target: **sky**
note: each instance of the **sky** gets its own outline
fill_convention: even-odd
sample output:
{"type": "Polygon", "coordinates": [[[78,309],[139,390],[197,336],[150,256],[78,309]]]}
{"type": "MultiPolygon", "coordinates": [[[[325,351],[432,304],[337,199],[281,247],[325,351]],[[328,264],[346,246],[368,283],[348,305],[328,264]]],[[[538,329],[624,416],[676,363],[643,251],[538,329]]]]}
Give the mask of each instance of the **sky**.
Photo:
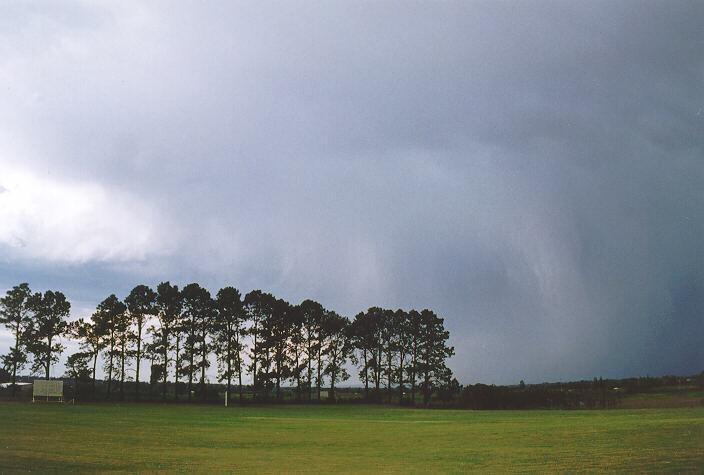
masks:
{"type": "MultiPolygon", "coordinates": [[[[33,290],[61,290],[72,303],[72,318],[86,317],[112,292],[122,299],[138,284],[198,282],[212,292],[231,284],[245,293],[259,288],[296,304],[308,297],[350,318],[369,307],[432,309],[444,320],[457,354],[448,362],[461,384],[561,381],[591,378],[700,373],[704,366],[704,5],[697,1],[391,1],[310,1],[294,2],[34,2],[0,2],[0,292],[27,281],[33,290]]],[[[0,354],[12,344],[9,332],[0,329],[0,354]]]]}

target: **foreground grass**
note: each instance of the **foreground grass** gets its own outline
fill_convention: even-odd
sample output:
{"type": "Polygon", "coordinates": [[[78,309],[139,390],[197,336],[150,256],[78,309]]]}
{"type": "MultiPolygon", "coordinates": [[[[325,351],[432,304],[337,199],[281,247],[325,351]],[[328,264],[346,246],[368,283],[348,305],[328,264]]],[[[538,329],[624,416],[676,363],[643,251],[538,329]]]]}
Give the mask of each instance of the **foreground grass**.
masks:
{"type": "Polygon", "coordinates": [[[85,471],[108,470],[135,471],[365,471],[500,471],[523,470],[553,471],[574,470],[704,471],[704,408],[592,411],[481,411],[419,410],[361,406],[223,407],[149,404],[139,405],[90,404],[71,406],[0,402],[0,471],[38,470],[85,471]]]}

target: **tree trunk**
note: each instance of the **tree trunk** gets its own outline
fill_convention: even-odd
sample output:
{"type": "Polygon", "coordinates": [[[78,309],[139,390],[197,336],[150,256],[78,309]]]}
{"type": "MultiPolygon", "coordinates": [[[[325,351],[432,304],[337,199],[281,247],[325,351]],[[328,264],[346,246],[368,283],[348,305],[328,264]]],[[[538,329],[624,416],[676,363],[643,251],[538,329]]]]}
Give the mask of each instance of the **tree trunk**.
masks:
{"type": "Polygon", "coordinates": [[[13,362],[12,381],[12,390],[11,395],[14,399],[16,392],[16,378],[17,362],[16,357],[13,362]]]}
{"type": "Polygon", "coordinates": [[[163,351],[163,378],[162,399],[165,403],[166,400],[167,392],[168,354],[168,337],[166,331],[162,326],[162,331],[164,334],[162,337],[164,350],[163,351]]]}
{"type": "Polygon", "coordinates": [[[94,356],[92,384],[92,396],[93,400],[95,400],[96,394],[96,370],[98,354],[99,352],[97,348],[95,348],[94,356]]]}
{"type": "Polygon", "coordinates": [[[281,364],[281,360],[280,349],[277,348],[276,353],[277,353],[276,358],[276,387],[275,392],[276,392],[275,396],[277,401],[281,400],[280,399],[280,382],[281,364]]]}
{"type": "Polygon", "coordinates": [[[399,405],[403,405],[403,354],[401,354],[399,365],[398,381],[399,383],[399,405]]]}
{"type": "Polygon", "coordinates": [[[230,341],[231,329],[228,325],[227,336],[226,356],[227,368],[227,386],[226,393],[229,398],[231,391],[231,346],[230,341]]]}
{"type": "Polygon", "coordinates": [[[300,359],[299,352],[299,348],[296,344],[296,350],[295,365],[296,371],[297,393],[297,402],[301,402],[301,382],[300,378],[299,359],[300,359]]]}
{"type": "Polygon", "coordinates": [[[239,368],[238,373],[238,383],[239,401],[241,405],[243,402],[243,397],[242,378],[241,363],[242,362],[238,363],[239,368]]]}
{"type": "Polygon", "coordinates": [[[109,364],[108,387],[106,396],[109,400],[111,396],[112,378],[113,361],[114,353],[114,339],[112,335],[111,334],[111,338],[109,356],[109,364]]]}
{"type": "Polygon", "coordinates": [[[256,399],[257,387],[257,371],[258,353],[259,349],[257,347],[257,323],[255,319],[255,323],[253,337],[253,346],[252,351],[253,359],[252,357],[253,363],[253,399],[256,399]]]}
{"type": "Polygon", "coordinates": [[[387,383],[388,403],[391,404],[392,400],[392,392],[391,388],[392,376],[392,352],[389,350],[387,353],[387,383]]]}
{"type": "Polygon", "coordinates": [[[329,397],[328,399],[332,401],[334,404],[335,400],[335,386],[336,372],[334,369],[331,373],[330,378],[330,392],[329,397]]]}
{"type": "Polygon", "coordinates": [[[121,362],[120,395],[120,401],[124,400],[124,389],[125,367],[125,354],[124,341],[121,345],[121,362]]]}
{"type": "Polygon", "coordinates": [[[321,363],[322,355],[321,357],[322,343],[319,347],[318,351],[317,370],[317,379],[316,383],[317,387],[317,398],[320,403],[321,397],[321,386],[322,382],[321,375],[321,363]]]}
{"type": "Polygon", "coordinates": [[[19,354],[20,350],[19,351],[20,335],[20,322],[17,322],[17,326],[15,334],[16,336],[15,350],[15,354],[13,358],[12,383],[12,392],[11,394],[14,399],[16,392],[16,377],[18,361],[19,354]]]}
{"type": "Polygon", "coordinates": [[[368,400],[369,396],[368,371],[368,363],[367,352],[366,348],[363,349],[364,369],[364,373],[365,395],[365,400],[368,400]]]}
{"type": "Polygon", "coordinates": [[[375,387],[376,393],[375,398],[377,402],[381,400],[380,395],[381,372],[382,364],[382,355],[383,355],[381,346],[377,348],[376,365],[374,369],[375,377],[375,387]]]}
{"type": "Polygon", "coordinates": [[[46,364],[46,379],[49,380],[50,378],[50,373],[51,355],[52,349],[51,344],[52,338],[50,337],[49,336],[48,341],[47,359],[46,364]]]}
{"type": "Polygon", "coordinates": [[[180,360],[180,334],[176,331],[175,354],[175,371],[174,369],[175,374],[174,397],[175,400],[178,400],[178,393],[179,373],[181,361],[180,360]]]}
{"type": "Polygon", "coordinates": [[[311,353],[310,336],[307,341],[307,354],[308,362],[307,360],[308,372],[307,385],[308,397],[309,403],[312,398],[312,362],[311,353]]]}
{"type": "Polygon", "coordinates": [[[188,402],[191,402],[192,392],[192,385],[194,361],[194,356],[193,351],[191,348],[189,360],[190,365],[189,366],[188,387],[188,402]]]}
{"type": "Polygon", "coordinates": [[[335,397],[335,383],[337,375],[337,356],[334,352],[330,355],[332,356],[332,360],[330,363],[329,367],[332,368],[330,374],[330,391],[328,396],[328,400],[334,403],[336,398],[335,397]]]}
{"type": "Polygon", "coordinates": [[[135,396],[137,401],[139,401],[139,381],[140,371],[141,349],[141,343],[142,323],[138,320],[138,331],[137,342],[136,365],[136,387],[135,392],[136,390],[135,396]]]}
{"type": "Polygon", "coordinates": [[[241,405],[243,401],[242,378],[242,364],[241,359],[239,341],[239,337],[236,341],[238,346],[237,357],[238,379],[239,389],[238,387],[239,395],[239,401],[241,405]]]}
{"type": "Polygon", "coordinates": [[[200,399],[205,402],[205,373],[207,357],[206,332],[204,331],[202,335],[201,371],[200,390],[200,399]]]}
{"type": "Polygon", "coordinates": [[[412,364],[410,379],[411,377],[411,398],[412,406],[415,406],[416,379],[417,357],[417,350],[414,345],[411,361],[411,366],[412,364]]]}
{"type": "Polygon", "coordinates": [[[154,386],[152,383],[152,373],[154,365],[155,358],[155,354],[153,352],[150,356],[150,376],[149,389],[149,393],[150,397],[151,397],[154,391],[154,386]]]}

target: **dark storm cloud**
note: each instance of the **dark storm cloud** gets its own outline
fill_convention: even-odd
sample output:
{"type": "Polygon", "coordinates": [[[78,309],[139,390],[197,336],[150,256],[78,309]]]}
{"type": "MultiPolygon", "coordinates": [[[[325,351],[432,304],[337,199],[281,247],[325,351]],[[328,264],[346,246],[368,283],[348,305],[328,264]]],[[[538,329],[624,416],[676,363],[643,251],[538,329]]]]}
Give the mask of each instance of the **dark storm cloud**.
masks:
{"type": "Polygon", "coordinates": [[[69,217],[95,238],[67,262],[48,240],[26,240],[26,221],[0,235],[4,268],[0,285],[8,287],[20,280],[51,281],[48,287],[73,288],[87,303],[144,281],[200,282],[213,290],[230,283],[243,289],[262,288],[295,302],[309,297],[350,316],[370,306],[433,308],[445,318],[458,354],[450,363],[461,381],[512,382],[700,371],[704,354],[696,339],[704,330],[703,180],[704,132],[704,10],[699,3],[528,2],[311,4],[282,3],[114,7],[54,6],[50,9],[24,5],[6,6],[1,25],[10,41],[0,52],[3,67],[0,164],[51,182],[65,203],[74,203],[73,184],[94,184],[95,208],[69,217]],[[144,232],[139,239],[116,235],[108,223],[90,228],[103,211],[144,232]],[[18,238],[30,243],[20,255],[18,238]]]}

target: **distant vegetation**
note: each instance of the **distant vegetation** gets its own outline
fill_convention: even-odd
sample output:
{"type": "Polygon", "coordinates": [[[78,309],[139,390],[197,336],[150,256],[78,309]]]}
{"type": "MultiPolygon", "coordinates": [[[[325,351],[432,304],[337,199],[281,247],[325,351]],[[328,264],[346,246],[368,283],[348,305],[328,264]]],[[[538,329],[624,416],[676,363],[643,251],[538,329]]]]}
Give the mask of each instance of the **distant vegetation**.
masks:
{"type": "MultiPolygon", "coordinates": [[[[59,338],[67,337],[78,342],[82,351],[69,355],[66,361],[66,397],[84,400],[117,400],[222,402],[226,392],[231,402],[377,402],[413,406],[478,409],[562,409],[698,405],[704,398],[704,375],[685,377],[670,376],[621,379],[596,379],[583,381],[506,386],[479,384],[461,386],[445,363],[454,352],[442,319],[430,310],[390,310],[374,307],[357,314],[352,321],[310,299],[296,306],[256,289],[243,297],[233,286],[221,289],[215,297],[194,282],[181,289],[165,281],[154,290],[138,284],[123,301],[112,294],[102,301],[90,317],[69,322],[70,304],[61,292],[32,293],[26,283],[13,287],[0,301],[0,322],[10,330],[16,342],[2,358],[0,381],[32,381],[17,374],[28,365],[33,373],[49,379],[51,366],[65,349],[59,338]],[[350,378],[349,369],[356,368],[362,388],[340,388],[338,384],[350,378]],[[215,362],[218,380],[209,382],[205,371],[215,362]],[[98,381],[95,371],[101,361],[106,379],[98,381]],[[149,361],[149,376],[139,374],[144,360],[149,361]],[[243,384],[244,375],[250,375],[251,384],[243,384]]],[[[0,392],[15,397],[18,386],[0,392]]]]}
{"type": "Polygon", "coordinates": [[[472,409],[598,409],[621,407],[663,407],[704,405],[704,373],[698,376],[686,377],[671,376],[616,379],[596,379],[583,381],[510,386],[491,386],[483,384],[468,385],[462,389],[461,394],[455,401],[454,406],[472,409]],[[659,398],[659,404],[636,403],[637,400],[659,398]]]}
{"type": "Polygon", "coordinates": [[[354,365],[364,386],[363,400],[417,404],[417,395],[425,406],[440,394],[459,393],[459,385],[445,362],[455,351],[448,345],[449,333],[444,327],[444,321],[431,310],[390,310],[374,307],[356,315],[352,321],[312,300],[295,305],[256,289],[243,297],[233,286],[220,289],[214,297],[196,282],[181,288],[162,281],[155,290],[145,285],[137,285],[123,301],[112,294],[103,300],[90,317],[69,322],[70,304],[63,293],[51,291],[33,293],[26,282],[15,286],[0,301],[0,321],[14,335],[14,344],[1,362],[8,373],[14,397],[19,372],[29,365],[33,373],[49,379],[51,367],[65,349],[60,339],[67,336],[80,344],[81,351],[67,356],[65,376],[73,380],[76,396],[85,399],[133,399],[152,398],[159,389],[163,400],[208,400],[218,396],[205,375],[214,360],[217,366],[217,378],[232,400],[283,401],[285,392],[297,402],[338,400],[338,383],[349,379],[350,364],[354,365]],[[104,384],[97,384],[96,371],[100,358],[106,376],[104,384]],[[148,385],[140,371],[144,359],[149,362],[148,385]],[[252,385],[247,389],[242,382],[243,375],[251,375],[252,385]],[[89,390],[77,391],[87,381],[91,384],[89,390]],[[126,395],[128,385],[135,393],[126,395]]]}

